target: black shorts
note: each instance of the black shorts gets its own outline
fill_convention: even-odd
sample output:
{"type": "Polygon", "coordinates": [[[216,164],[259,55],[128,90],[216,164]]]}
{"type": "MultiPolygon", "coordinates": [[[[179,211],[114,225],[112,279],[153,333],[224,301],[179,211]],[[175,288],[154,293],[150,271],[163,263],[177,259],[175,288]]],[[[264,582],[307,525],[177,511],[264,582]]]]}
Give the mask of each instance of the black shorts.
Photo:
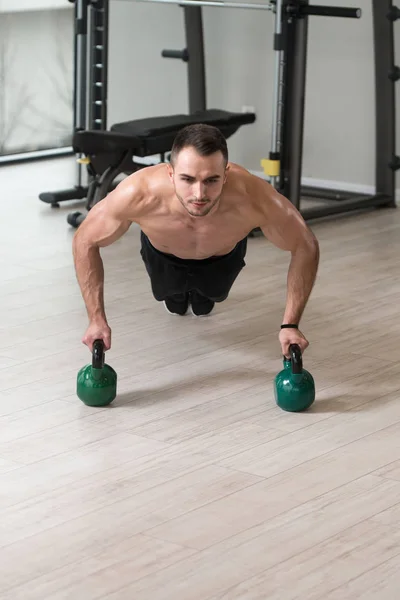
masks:
{"type": "Polygon", "coordinates": [[[154,248],[147,236],[141,230],[141,248],[140,252],[150,278],[152,290],[155,299],[161,301],[168,297],[177,294],[186,293],[194,290],[216,302],[220,302],[226,299],[235,280],[246,263],[244,259],[247,248],[247,237],[240,241],[231,252],[222,256],[215,256],[205,259],[182,259],[170,254],[164,253],[154,248]]]}

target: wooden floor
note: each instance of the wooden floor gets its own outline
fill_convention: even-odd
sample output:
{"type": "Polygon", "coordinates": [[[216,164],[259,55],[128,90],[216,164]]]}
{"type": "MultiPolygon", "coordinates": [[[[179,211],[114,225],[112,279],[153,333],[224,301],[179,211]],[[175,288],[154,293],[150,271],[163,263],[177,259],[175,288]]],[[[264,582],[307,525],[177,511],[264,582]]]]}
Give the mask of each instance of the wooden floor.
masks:
{"type": "Polygon", "coordinates": [[[400,234],[400,210],[386,210],[312,224],[321,246],[321,264],[318,279],[301,326],[310,343],[303,362],[316,379],[317,401],[307,414],[287,414],[275,406],[272,381],[282,365],[277,335],[284,306],[288,255],[272,247],[263,237],[249,240],[247,264],[229,298],[207,319],[173,317],[152,297],[147,276],[139,255],[139,230],[134,226],[122,240],[102,252],[106,271],[106,305],[114,342],[106,360],[119,372],[119,396],[110,408],[86,408],[75,395],[76,372],[91,359],[80,339],[88,323],[73,269],[71,250],[72,231],[66,223],[66,214],[75,208],[73,203],[54,211],[36,198],[40,191],[69,186],[69,162],[55,161],[2,169],[0,367],[0,600],[398,600],[400,584],[400,234]]]}

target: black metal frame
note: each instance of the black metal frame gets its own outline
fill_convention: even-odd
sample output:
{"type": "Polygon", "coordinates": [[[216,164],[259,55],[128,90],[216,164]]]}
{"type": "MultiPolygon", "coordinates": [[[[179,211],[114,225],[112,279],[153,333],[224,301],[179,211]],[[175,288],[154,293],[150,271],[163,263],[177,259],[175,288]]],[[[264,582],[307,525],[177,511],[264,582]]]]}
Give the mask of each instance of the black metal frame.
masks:
{"type": "Polygon", "coordinates": [[[392,199],[390,206],[395,206],[395,166],[396,162],[395,149],[396,142],[395,138],[396,126],[395,101],[396,93],[395,88],[396,78],[392,76],[396,72],[394,49],[394,23],[389,17],[394,8],[392,0],[373,0],[374,45],[375,55],[376,120],[376,186],[378,191],[392,199]]]}
{"type": "MultiPolygon", "coordinates": [[[[282,139],[280,173],[277,187],[299,210],[306,220],[380,206],[395,207],[395,171],[400,168],[400,161],[395,152],[395,83],[399,76],[399,71],[394,62],[394,19],[389,16],[397,13],[391,0],[372,0],[373,7],[376,107],[376,184],[375,195],[363,195],[301,186],[306,71],[307,57],[308,0],[286,0],[286,9],[283,13],[284,57],[284,94],[282,114],[282,139]],[[303,208],[304,195],[325,201],[323,206],[303,208]],[[291,14],[299,8],[303,16],[292,18],[291,14]]],[[[310,10],[308,14],[317,14],[310,10]]]]}
{"type": "MultiPolygon", "coordinates": [[[[398,9],[394,8],[391,0],[373,0],[376,106],[376,192],[372,195],[354,193],[343,190],[339,191],[301,185],[306,87],[308,16],[358,18],[362,15],[359,9],[344,7],[310,6],[309,0],[283,0],[284,8],[282,12],[282,45],[275,39],[275,50],[283,50],[283,93],[279,115],[282,138],[280,142],[280,173],[275,185],[298,209],[306,220],[342,213],[381,206],[395,207],[395,170],[400,168],[400,160],[395,153],[395,81],[399,74],[394,62],[393,22],[399,18],[398,9]],[[325,205],[318,207],[302,207],[307,198],[322,200],[325,205]]],[[[184,7],[187,46],[183,51],[165,50],[163,55],[188,61],[189,104],[191,113],[206,108],[206,94],[202,16],[202,7],[184,7]]]]}
{"type": "MultiPolygon", "coordinates": [[[[294,17],[287,14],[285,5],[282,15],[283,21],[282,25],[283,55],[283,88],[284,92],[282,100],[281,117],[282,127],[280,175],[278,179],[278,189],[285,196],[300,210],[300,197],[302,162],[306,81],[307,44],[308,40],[308,17],[294,17]]],[[[303,3],[308,5],[308,0],[303,3]]]]}
{"type": "MultiPolygon", "coordinates": [[[[74,49],[74,121],[73,126],[74,132],[87,129],[92,130],[105,130],[107,126],[108,56],[108,42],[109,0],[67,0],[75,4],[74,49]]],[[[58,207],[60,202],[85,199],[88,193],[88,186],[83,184],[83,165],[78,157],[75,187],[67,189],[41,193],[38,198],[54,207],[58,207]]]]}
{"type": "Polygon", "coordinates": [[[88,83],[88,117],[89,121],[85,129],[94,130],[103,130],[107,129],[107,109],[108,87],[108,41],[109,19],[109,0],[97,0],[97,5],[89,5],[89,27],[90,41],[89,50],[91,54],[89,62],[90,81],[88,83]]]}
{"type": "Polygon", "coordinates": [[[184,17],[188,58],[188,80],[189,112],[192,114],[197,111],[203,111],[207,109],[206,86],[205,59],[203,28],[202,11],[202,7],[184,7],[184,17]]]}
{"type": "MultiPolygon", "coordinates": [[[[282,36],[278,44],[275,38],[275,48],[283,49],[283,93],[280,114],[281,135],[279,159],[280,165],[276,186],[299,210],[306,220],[351,211],[380,206],[395,207],[395,171],[400,168],[400,159],[395,152],[395,84],[398,79],[400,70],[394,63],[394,23],[399,17],[400,11],[394,7],[392,0],[373,0],[376,104],[376,193],[372,195],[362,195],[301,186],[307,58],[308,20],[310,15],[341,17],[359,17],[358,9],[310,6],[309,0],[283,0],[282,23],[282,36]],[[323,206],[303,208],[303,201],[307,196],[325,201],[323,206]]],[[[75,3],[75,86],[74,129],[107,130],[107,81],[109,0],[68,0],[75,3]]],[[[178,58],[187,63],[188,76],[189,113],[205,110],[207,103],[203,27],[201,6],[183,6],[187,47],[183,50],[162,50],[163,57],[178,58]]],[[[81,171],[82,165],[78,163],[77,185],[71,189],[39,194],[40,199],[56,207],[60,201],[86,198],[88,188],[82,185],[81,171]]]]}
{"type": "MultiPolygon", "coordinates": [[[[81,130],[107,130],[108,64],[109,0],[67,0],[75,4],[74,53],[74,132],[81,130]]],[[[187,62],[188,82],[189,114],[205,110],[207,105],[204,42],[202,12],[202,7],[184,6],[184,22],[187,46],[183,51],[171,50],[162,50],[162,56],[169,58],[178,58],[187,62]]],[[[85,159],[78,159],[77,170],[77,184],[69,189],[41,193],[38,198],[54,207],[58,207],[60,202],[64,201],[87,198],[89,187],[82,184],[82,169],[85,159]]]]}

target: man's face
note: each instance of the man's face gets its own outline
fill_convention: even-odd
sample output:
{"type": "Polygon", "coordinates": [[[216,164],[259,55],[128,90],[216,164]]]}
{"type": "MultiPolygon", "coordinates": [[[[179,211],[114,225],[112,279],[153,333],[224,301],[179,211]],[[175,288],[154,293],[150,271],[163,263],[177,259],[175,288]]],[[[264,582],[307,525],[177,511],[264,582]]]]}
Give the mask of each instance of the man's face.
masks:
{"type": "Polygon", "coordinates": [[[226,180],[227,169],[223,155],[220,151],[205,157],[199,155],[194,148],[190,147],[184,149],[176,156],[174,167],[169,164],[169,171],[170,177],[174,185],[176,196],[189,214],[195,217],[203,217],[207,215],[219,201],[222,191],[223,186],[226,180]]]}

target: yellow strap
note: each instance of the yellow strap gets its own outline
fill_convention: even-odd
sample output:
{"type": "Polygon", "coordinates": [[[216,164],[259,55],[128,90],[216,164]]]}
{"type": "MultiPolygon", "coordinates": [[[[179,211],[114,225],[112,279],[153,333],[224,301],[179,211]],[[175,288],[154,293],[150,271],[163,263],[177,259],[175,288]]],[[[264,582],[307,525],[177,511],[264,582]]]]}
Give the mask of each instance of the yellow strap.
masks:
{"type": "Polygon", "coordinates": [[[280,172],[280,161],[278,160],[264,159],[261,160],[261,165],[263,168],[265,175],[273,177],[275,177],[279,176],[280,172]]]}
{"type": "Polygon", "coordinates": [[[83,164],[90,164],[90,158],[86,157],[82,158],[78,158],[77,161],[78,163],[83,164]]]}

